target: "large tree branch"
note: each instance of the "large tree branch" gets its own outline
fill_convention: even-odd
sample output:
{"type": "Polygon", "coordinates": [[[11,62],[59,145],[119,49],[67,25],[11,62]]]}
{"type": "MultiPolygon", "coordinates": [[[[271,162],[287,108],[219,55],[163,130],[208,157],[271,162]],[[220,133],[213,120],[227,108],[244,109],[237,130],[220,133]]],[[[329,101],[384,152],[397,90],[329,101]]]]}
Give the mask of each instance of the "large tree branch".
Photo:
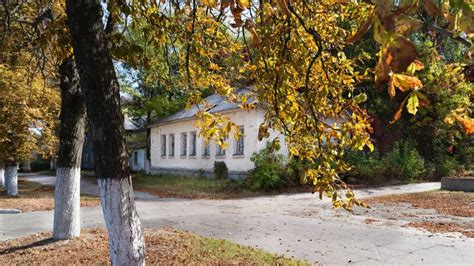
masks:
{"type": "Polygon", "coordinates": [[[429,29],[435,31],[444,37],[448,37],[462,44],[468,48],[472,47],[472,43],[464,38],[463,38],[460,36],[454,36],[454,34],[444,29],[428,23],[424,21],[423,25],[429,29]]]}

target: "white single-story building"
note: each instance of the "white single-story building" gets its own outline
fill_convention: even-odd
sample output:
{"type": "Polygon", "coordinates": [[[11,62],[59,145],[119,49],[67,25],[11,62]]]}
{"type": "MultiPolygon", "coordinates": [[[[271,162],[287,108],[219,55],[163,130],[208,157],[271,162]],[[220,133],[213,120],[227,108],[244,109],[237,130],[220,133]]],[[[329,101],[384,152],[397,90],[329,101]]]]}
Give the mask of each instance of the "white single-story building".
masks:
{"type": "Polygon", "coordinates": [[[146,160],[146,141],[145,130],[146,128],[142,125],[132,122],[132,119],[125,111],[124,116],[124,128],[126,132],[127,146],[129,153],[129,161],[130,169],[135,172],[144,171],[146,170],[145,162],[146,160]]]}
{"type": "Polygon", "coordinates": [[[248,171],[254,168],[254,164],[250,159],[253,153],[265,148],[267,141],[272,140],[276,137],[280,138],[281,147],[280,152],[287,156],[288,152],[283,137],[279,132],[270,132],[270,137],[261,141],[257,140],[259,125],[263,122],[265,110],[259,108],[249,111],[241,109],[238,104],[226,102],[221,95],[214,94],[204,100],[212,106],[207,112],[223,114],[236,124],[244,134],[237,141],[233,136],[228,138],[228,145],[227,149],[222,149],[212,141],[208,144],[199,136],[198,128],[196,128],[196,114],[199,109],[195,106],[188,110],[184,110],[159,120],[150,125],[151,155],[151,174],[167,174],[185,176],[201,175],[206,176],[213,176],[214,162],[219,161],[225,162],[229,172],[229,176],[234,179],[244,177],[248,171]]]}
{"type": "Polygon", "coordinates": [[[130,149],[132,150],[130,155],[129,158],[130,169],[135,172],[144,171],[145,171],[145,159],[146,149],[144,148],[133,148],[135,149],[130,149]]]}

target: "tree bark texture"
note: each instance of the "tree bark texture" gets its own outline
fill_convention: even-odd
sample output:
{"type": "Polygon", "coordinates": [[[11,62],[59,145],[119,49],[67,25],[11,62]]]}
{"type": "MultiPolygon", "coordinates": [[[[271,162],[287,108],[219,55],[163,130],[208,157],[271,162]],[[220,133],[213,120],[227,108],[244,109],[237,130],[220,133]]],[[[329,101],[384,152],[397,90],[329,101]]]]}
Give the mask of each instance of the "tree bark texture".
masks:
{"type": "Polygon", "coordinates": [[[143,265],[145,258],[145,247],[142,229],[135,206],[131,181],[120,102],[119,87],[110,53],[107,48],[107,41],[102,20],[103,16],[102,7],[99,0],[66,0],[66,7],[76,63],[79,71],[81,87],[86,90],[86,102],[96,167],[96,173],[98,180],[102,206],[109,237],[109,245],[112,265],[143,265]]]}
{"type": "Polygon", "coordinates": [[[59,69],[60,76],[61,100],[60,129],[60,142],[56,173],[55,200],[53,234],[53,238],[58,240],[74,238],[80,236],[80,171],[82,150],[84,138],[86,110],[85,95],[79,84],[79,78],[73,58],[69,58],[64,60],[59,69]]]}
{"type": "Polygon", "coordinates": [[[80,177],[81,171],[80,167],[58,167],[56,170],[56,184],[54,196],[55,204],[54,211],[53,234],[53,238],[57,240],[68,239],[80,236],[80,177]]]}
{"type": "Polygon", "coordinates": [[[5,168],[5,172],[4,176],[5,182],[5,189],[8,195],[18,195],[18,183],[17,168],[17,164],[7,164],[5,168]]]}

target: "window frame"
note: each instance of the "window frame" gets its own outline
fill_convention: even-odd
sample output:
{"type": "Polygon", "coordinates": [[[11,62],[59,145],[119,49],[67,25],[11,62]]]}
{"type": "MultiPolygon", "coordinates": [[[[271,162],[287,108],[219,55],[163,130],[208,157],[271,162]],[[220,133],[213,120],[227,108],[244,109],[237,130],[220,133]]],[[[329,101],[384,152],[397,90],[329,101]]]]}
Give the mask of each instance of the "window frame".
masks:
{"type": "MultiPolygon", "coordinates": [[[[222,157],[221,158],[226,156],[226,150],[225,148],[221,148],[221,147],[217,142],[216,144],[216,155],[214,156],[218,157],[222,157]]],[[[227,141],[227,138],[224,138],[223,140],[224,142],[227,141]]]]}
{"type": "Polygon", "coordinates": [[[188,136],[187,132],[181,132],[180,137],[180,155],[181,157],[185,157],[187,156],[188,142],[188,136]]]}
{"type": "Polygon", "coordinates": [[[202,157],[205,158],[209,158],[211,155],[211,146],[210,141],[206,143],[206,140],[205,139],[201,140],[203,141],[202,144],[203,142],[202,157]]]}
{"type": "Polygon", "coordinates": [[[245,131],[244,126],[239,126],[239,129],[240,133],[239,138],[235,141],[234,146],[234,151],[233,156],[241,156],[245,155],[245,131]],[[240,147],[241,145],[242,149],[240,151],[240,147]]]}
{"type": "Polygon", "coordinates": [[[134,165],[138,165],[138,151],[134,151],[134,165]]]}
{"type": "Polygon", "coordinates": [[[190,137],[190,142],[189,149],[190,147],[189,156],[191,157],[195,157],[197,153],[197,132],[195,131],[191,131],[189,135],[190,137]]]}
{"type": "Polygon", "coordinates": [[[169,149],[168,153],[169,155],[167,156],[171,157],[174,157],[175,153],[175,134],[169,134],[169,145],[168,149],[169,149]]]}
{"type": "Polygon", "coordinates": [[[166,157],[167,153],[167,148],[168,150],[167,143],[167,135],[165,134],[161,134],[161,139],[160,143],[161,147],[160,146],[161,150],[161,155],[162,157],[166,157]]]}

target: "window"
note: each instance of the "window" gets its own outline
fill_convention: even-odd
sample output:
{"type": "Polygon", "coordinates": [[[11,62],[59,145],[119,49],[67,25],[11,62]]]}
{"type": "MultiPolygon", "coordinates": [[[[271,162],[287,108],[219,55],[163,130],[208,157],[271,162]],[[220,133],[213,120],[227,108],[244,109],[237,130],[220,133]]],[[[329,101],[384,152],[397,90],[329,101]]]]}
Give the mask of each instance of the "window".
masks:
{"type": "Polygon", "coordinates": [[[203,151],[202,155],[206,157],[210,156],[210,145],[208,142],[207,144],[205,140],[203,140],[203,151]]]}
{"type": "Polygon", "coordinates": [[[190,154],[188,155],[192,156],[196,156],[196,140],[197,138],[196,131],[194,131],[190,133],[190,154]]]}
{"type": "Polygon", "coordinates": [[[187,154],[187,133],[183,132],[185,133],[181,133],[181,154],[179,155],[183,156],[186,156],[187,154]]]}
{"type": "Polygon", "coordinates": [[[169,143],[170,141],[169,148],[169,156],[174,156],[175,150],[175,139],[174,134],[170,134],[169,137],[169,143]]]}
{"type": "Polygon", "coordinates": [[[244,127],[242,126],[238,129],[240,129],[240,132],[239,137],[235,143],[234,148],[234,155],[244,155],[244,136],[245,138],[244,131],[244,127]]]}
{"type": "Polygon", "coordinates": [[[161,135],[161,156],[166,156],[166,135],[161,135]]]}
{"type": "Polygon", "coordinates": [[[134,164],[137,165],[138,165],[138,153],[136,150],[134,153],[134,164]]]}
{"type": "MultiPolygon", "coordinates": [[[[216,156],[225,156],[225,149],[223,148],[218,144],[216,144],[216,156]]],[[[225,139],[224,137],[223,142],[225,142],[226,138],[225,139]]]]}

